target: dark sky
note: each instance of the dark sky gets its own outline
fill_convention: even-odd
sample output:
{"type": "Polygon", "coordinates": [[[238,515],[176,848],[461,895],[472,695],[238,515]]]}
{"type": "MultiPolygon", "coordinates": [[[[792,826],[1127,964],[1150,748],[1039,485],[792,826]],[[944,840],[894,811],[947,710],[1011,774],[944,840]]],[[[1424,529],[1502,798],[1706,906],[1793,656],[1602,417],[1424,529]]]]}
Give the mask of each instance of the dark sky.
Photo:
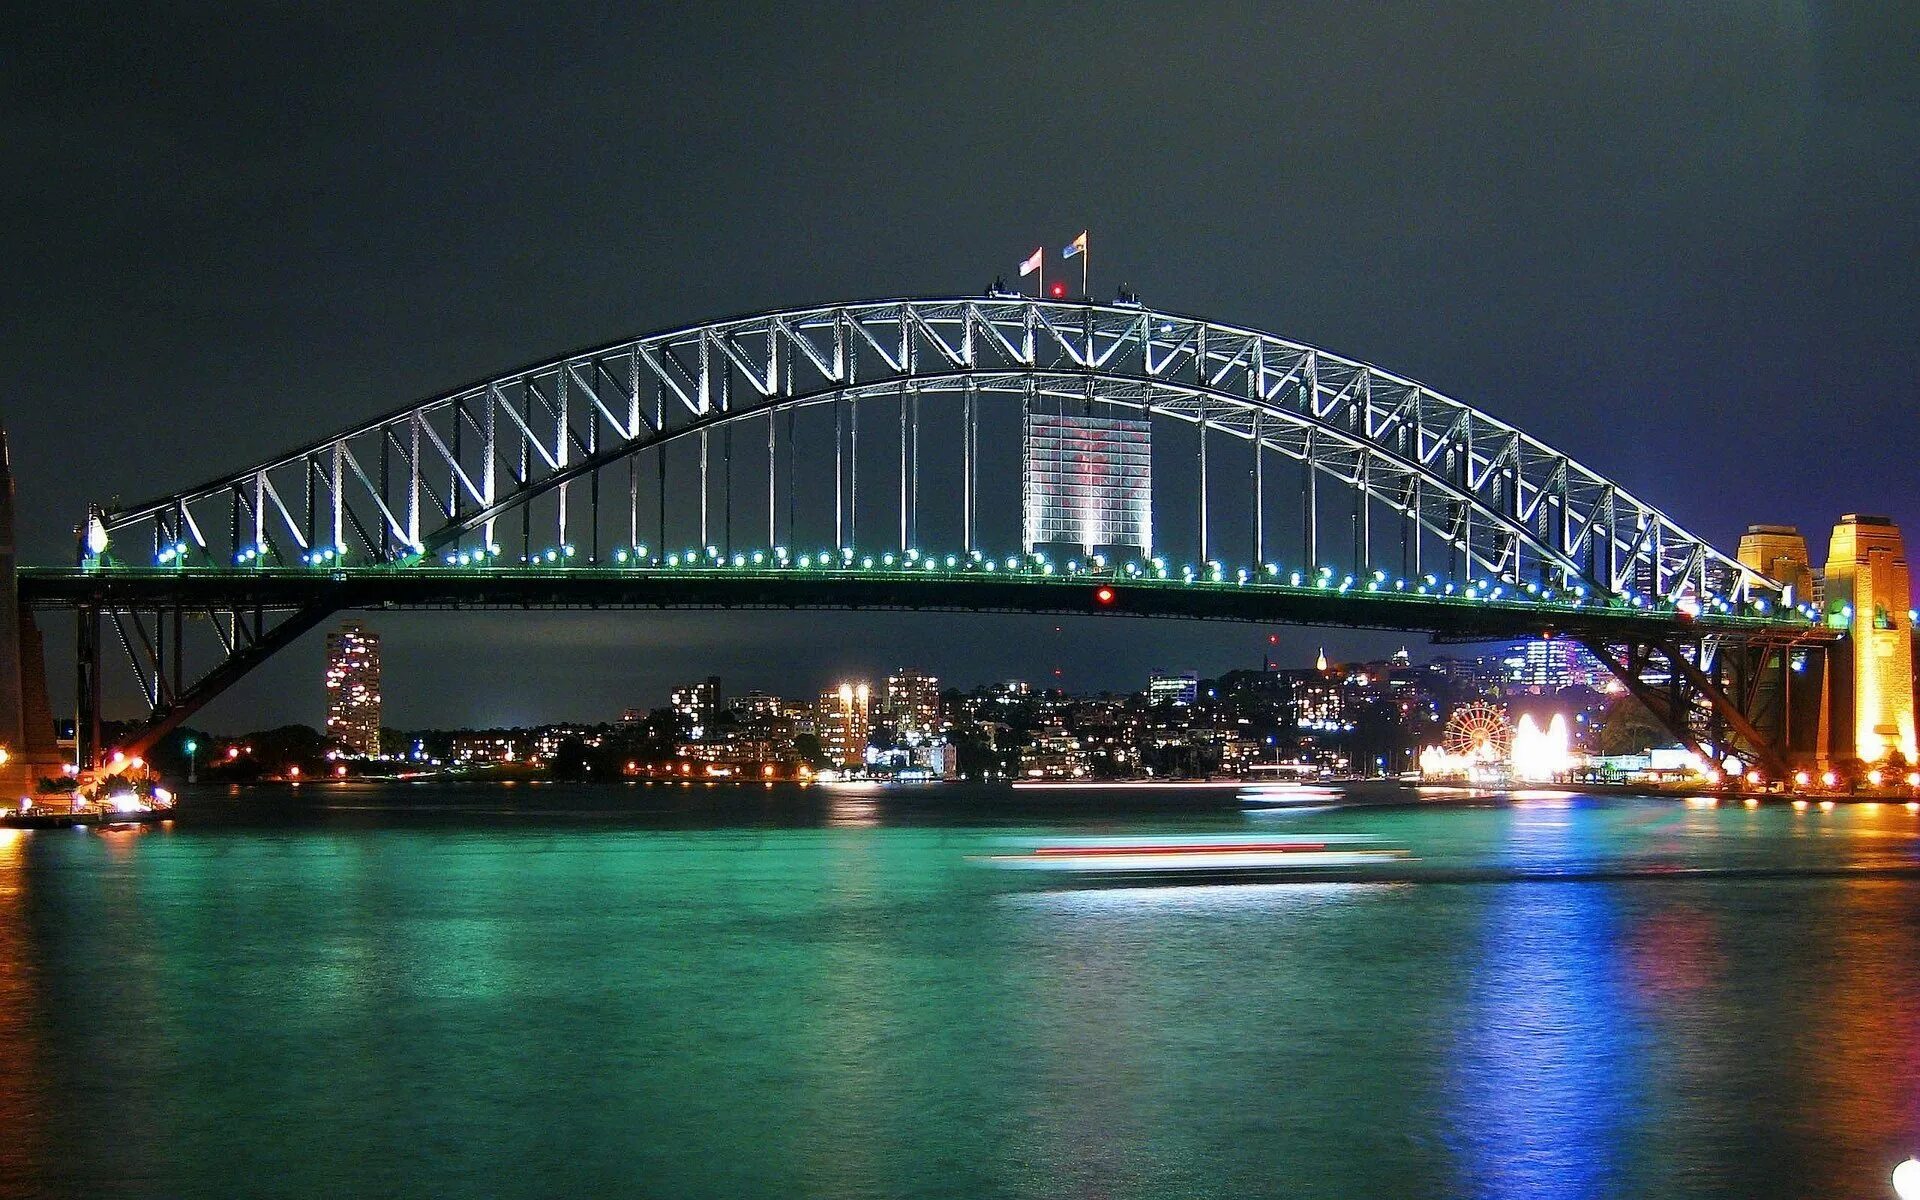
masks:
{"type": "MultiPolygon", "coordinates": [[[[1747,521],[1797,521],[1817,544],[1843,510],[1885,511],[1919,537],[1920,10],[1911,5],[1478,5],[1453,13],[1340,5],[696,5],[659,11],[428,6],[43,6],[11,18],[4,99],[8,281],[0,330],[0,412],[14,438],[26,559],[62,562],[85,502],[183,488],[404,401],[571,347],[734,312],[865,296],[972,292],[1034,245],[1093,230],[1098,275],[1132,281],[1150,303],[1271,330],[1405,373],[1511,421],[1617,479],[1729,550],[1747,521]]],[[[836,673],[916,660],[956,682],[1052,672],[1074,688],[1135,687],[1154,664],[1215,671],[1258,658],[1265,632],[1237,626],[901,616],[710,614],[461,617],[385,616],[391,724],[606,717],[712,665],[730,686],[808,691],[836,673]]],[[[214,728],[319,718],[318,637],[285,654],[206,714],[214,728]]],[[[1289,652],[1377,650],[1380,637],[1308,630],[1287,636],[1289,652]]],[[[64,619],[48,631],[58,659],[72,639],[64,619]]]]}

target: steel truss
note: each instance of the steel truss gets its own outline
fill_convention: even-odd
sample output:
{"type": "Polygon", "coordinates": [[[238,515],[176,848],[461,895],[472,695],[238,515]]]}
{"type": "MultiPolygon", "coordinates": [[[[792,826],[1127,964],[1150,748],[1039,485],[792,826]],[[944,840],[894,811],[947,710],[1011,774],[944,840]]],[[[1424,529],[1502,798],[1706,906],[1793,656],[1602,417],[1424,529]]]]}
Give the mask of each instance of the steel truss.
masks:
{"type": "Polygon", "coordinates": [[[1838,639],[1832,630],[1744,630],[1737,633],[1618,637],[1590,631],[1578,638],[1664,727],[1705,762],[1720,766],[1730,757],[1776,781],[1784,779],[1792,762],[1813,750],[1814,719],[1796,720],[1795,712],[1818,707],[1817,684],[1803,685],[1804,695],[1796,700],[1793,681],[1813,662],[1812,680],[1818,681],[1826,668],[1827,651],[1838,639]]]}
{"type": "MultiPolygon", "coordinates": [[[[878,401],[898,405],[899,545],[911,546],[920,526],[923,401],[948,401],[965,416],[962,437],[932,449],[959,456],[965,549],[979,537],[978,414],[994,405],[1099,403],[1197,427],[1202,560],[1209,547],[1208,437],[1221,435],[1253,448],[1252,468],[1235,503],[1253,512],[1255,568],[1267,553],[1267,458],[1302,464],[1302,536],[1308,567],[1329,560],[1328,515],[1350,517],[1354,569],[1370,568],[1383,549],[1374,514],[1398,518],[1403,559],[1411,529],[1413,565],[1517,588],[1554,588],[1656,608],[1681,602],[1736,614],[1780,600],[1779,586],[1736,563],[1621,486],[1498,419],[1397,374],[1266,333],[1138,307],[998,298],[871,301],[758,314],[584,349],[420,401],[222,478],[136,505],[89,510],[81,566],[107,575],[124,566],[237,573],[355,563],[429,572],[464,555],[530,558],[548,541],[597,564],[629,552],[666,524],[666,495],[697,491],[701,544],[772,546],[780,534],[780,465],[784,453],[787,535],[797,527],[793,415],[811,406],[833,406],[835,542],[851,546],[859,533],[860,414],[878,401]],[[735,514],[735,434],[765,443],[765,528],[748,530],[735,514]],[[667,446],[698,446],[698,480],[669,480],[667,446]],[[642,512],[639,461],[653,451],[658,515],[642,512]],[[1322,480],[1354,499],[1345,514],[1322,513],[1322,480]],[[1420,563],[1422,543],[1442,548],[1446,562],[1420,563]]],[[[101,610],[132,661],[156,723],[173,722],[327,613],[298,609],[279,626],[216,608],[202,616],[220,635],[215,667],[193,680],[162,650],[182,640],[131,614],[101,610]]],[[[82,620],[83,682],[97,695],[99,642],[82,620]]]]}

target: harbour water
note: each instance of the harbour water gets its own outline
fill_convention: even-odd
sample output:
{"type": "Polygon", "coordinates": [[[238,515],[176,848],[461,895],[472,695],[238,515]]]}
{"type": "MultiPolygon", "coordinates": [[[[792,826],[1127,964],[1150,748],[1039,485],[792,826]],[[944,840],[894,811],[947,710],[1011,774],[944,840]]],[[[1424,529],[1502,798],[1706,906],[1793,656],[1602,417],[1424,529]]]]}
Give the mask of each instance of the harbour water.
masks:
{"type": "Polygon", "coordinates": [[[0,1194],[115,1196],[1346,1196],[1627,1197],[1886,1196],[1893,1164],[1920,1150],[1920,815],[1897,804],[1800,810],[1542,795],[1483,805],[1242,813],[1228,796],[1011,798],[1006,793],[383,785],[189,796],[171,825],[133,831],[0,831],[0,1194]],[[1084,889],[1026,887],[974,859],[1055,834],[1367,833],[1412,855],[1390,875],[1335,883],[1084,889]]]}

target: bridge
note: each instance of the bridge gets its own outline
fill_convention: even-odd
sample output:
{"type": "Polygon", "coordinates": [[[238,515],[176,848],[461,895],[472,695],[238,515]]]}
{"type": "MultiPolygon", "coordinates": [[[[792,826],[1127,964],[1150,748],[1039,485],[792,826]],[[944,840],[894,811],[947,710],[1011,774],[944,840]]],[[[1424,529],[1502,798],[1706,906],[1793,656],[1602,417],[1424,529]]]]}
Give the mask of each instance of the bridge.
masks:
{"type": "Polygon", "coordinates": [[[885,300],[759,313],[573,351],[419,400],[215,479],[134,505],[89,508],[73,567],[23,569],[19,594],[30,610],[77,613],[81,763],[140,753],[280,648],[343,609],[802,607],[1088,613],[1390,628],[1465,640],[1522,635],[1571,636],[1592,649],[1680,740],[1716,762],[1729,755],[1778,773],[1812,733],[1794,726],[1793,672],[1839,636],[1804,596],[1729,556],[1611,479],[1487,413],[1382,368],[1256,330],[1139,306],[994,296],[885,300]],[[105,671],[124,658],[147,714],[139,733],[111,748],[99,737],[105,671]]]}

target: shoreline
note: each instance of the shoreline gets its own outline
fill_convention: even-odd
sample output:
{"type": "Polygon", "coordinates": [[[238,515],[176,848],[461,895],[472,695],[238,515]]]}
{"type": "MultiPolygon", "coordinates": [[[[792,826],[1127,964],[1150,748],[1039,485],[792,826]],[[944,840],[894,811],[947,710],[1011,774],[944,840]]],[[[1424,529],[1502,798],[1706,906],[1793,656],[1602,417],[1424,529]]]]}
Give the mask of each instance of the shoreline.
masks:
{"type": "Polygon", "coordinates": [[[185,795],[196,804],[246,804],[248,797],[312,800],[321,808],[327,795],[403,786],[425,800],[439,792],[467,787],[513,792],[523,789],[543,795],[585,789],[601,794],[638,790],[683,794],[860,796],[931,807],[958,794],[997,798],[1026,806],[1084,810],[1102,806],[1283,811],[1322,805],[1352,807],[1472,805],[1541,799],[1551,796],[1667,800],[1685,804],[1816,807],[1893,804],[1920,810],[1920,795],[1911,790],[1871,792],[1779,792],[1730,787],[1685,789],[1613,783],[1535,783],[1497,786],[1390,779],[1349,779],[1276,786],[1270,781],[1195,780],[1191,781],[872,781],[654,780],[649,779],[585,780],[447,777],[398,780],[382,778],[254,781],[224,784],[201,782],[185,795]],[[1287,799],[1297,791],[1299,802],[1287,799]]]}

